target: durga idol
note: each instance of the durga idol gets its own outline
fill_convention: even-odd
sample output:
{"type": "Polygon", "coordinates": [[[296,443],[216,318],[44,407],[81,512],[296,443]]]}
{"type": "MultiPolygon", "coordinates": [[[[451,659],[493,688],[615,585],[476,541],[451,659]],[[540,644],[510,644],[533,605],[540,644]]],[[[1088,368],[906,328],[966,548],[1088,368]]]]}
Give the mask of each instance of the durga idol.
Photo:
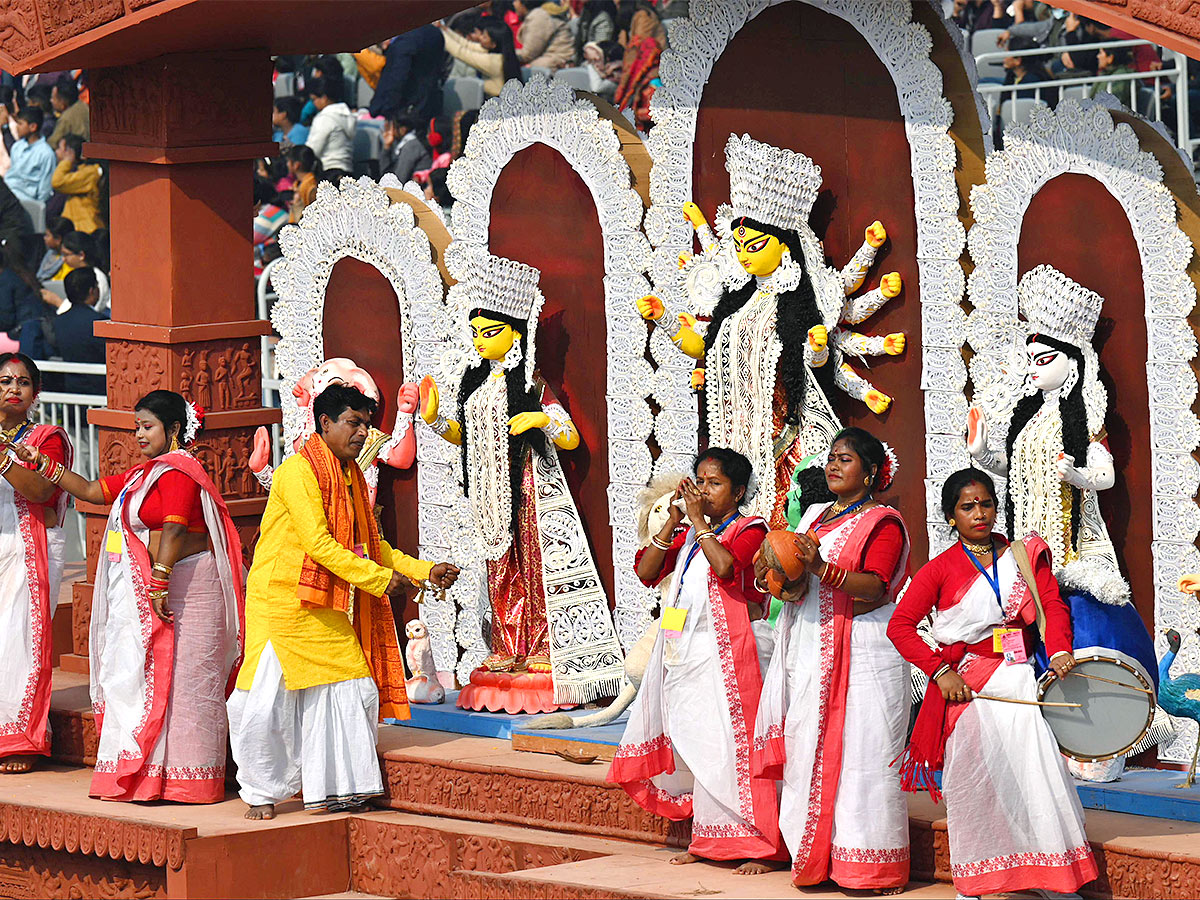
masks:
{"type": "Polygon", "coordinates": [[[902,289],[899,273],[883,275],[880,286],[853,300],[887,235],[881,222],[867,228],[865,242],[841,273],[826,264],[822,246],[808,220],[822,183],[821,169],[808,156],[741,136],[731,135],[725,150],[733,203],[718,210],[718,240],[694,202],[682,210],[697,232],[703,249],[697,257],[681,256],[681,267],[690,309],[668,318],[661,298],[651,295],[638,300],[639,314],[666,327],[681,352],[703,363],[693,372],[692,387],[705,390],[708,443],[732,448],[749,457],[759,482],[774,481],[773,489],[752,491],[746,513],[762,516],[774,528],[786,527],[786,496],[794,472],[818,455],[822,462],[841,424],[829,400],[834,386],[867,404],[878,415],[893,401],[862,378],[844,360],[846,356],[897,355],[904,351],[905,335],[866,336],[844,327],[839,323],[860,324],[902,289]]]}
{"type": "Polygon", "coordinates": [[[437,383],[428,375],[420,385],[422,419],[443,439],[462,447],[464,483],[475,533],[486,562],[488,594],[492,610],[490,654],[471,676],[471,682],[459,695],[458,706],[511,712],[544,712],[618,694],[623,680],[623,662],[608,604],[578,511],[557,458],[557,450],[573,450],[581,443],[577,427],[535,368],[535,335],[544,298],[538,286],[539,270],[517,262],[451,245],[446,263],[459,282],[451,290],[451,305],[466,310],[476,360],[461,377],[453,417],[446,416],[437,383]],[[542,677],[516,679],[520,672],[542,677]]]}

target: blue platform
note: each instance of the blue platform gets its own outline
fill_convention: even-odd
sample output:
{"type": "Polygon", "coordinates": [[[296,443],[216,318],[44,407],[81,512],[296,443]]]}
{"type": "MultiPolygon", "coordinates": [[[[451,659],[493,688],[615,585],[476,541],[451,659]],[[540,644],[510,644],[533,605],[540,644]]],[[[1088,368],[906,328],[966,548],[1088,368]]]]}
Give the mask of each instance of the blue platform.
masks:
{"type": "Polygon", "coordinates": [[[1200,780],[1190,788],[1180,789],[1176,787],[1184,782],[1187,773],[1175,770],[1145,769],[1127,770],[1119,781],[1104,784],[1076,782],[1079,797],[1085,808],[1200,823],[1200,780]]]}
{"type": "MultiPolygon", "coordinates": [[[[619,745],[628,715],[627,711],[615,722],[605,726],[564,730],[535,730],[521,727],[535,717],[524,713],[516,715],[501,713],[479,712],[458,708],[456,704],[458,691],[450,691],[443,704],[411,704],[411,719],[406,721],[388,720],[391,725],[508,740],[515,734],[563,738],[578,743],[594,743],[615,746],[619,745]]],[[[572,714],[578,716],[590,714],[596,710],[582,710],[572,714]]]]}

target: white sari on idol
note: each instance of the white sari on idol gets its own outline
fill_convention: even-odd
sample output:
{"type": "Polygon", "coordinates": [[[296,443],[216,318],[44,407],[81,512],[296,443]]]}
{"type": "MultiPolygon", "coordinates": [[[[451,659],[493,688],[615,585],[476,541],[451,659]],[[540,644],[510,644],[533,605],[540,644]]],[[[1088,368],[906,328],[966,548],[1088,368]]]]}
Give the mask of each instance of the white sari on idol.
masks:
{"type": "Polygon", "coordinates": [[[763,596],[754,588],[752,558],[767,531],[760,517],[738,517],[718,537],[735,558],[735,572],[728,582],[717,578],[695,540],[693,528],[678,534],[667,554],[659,581],[674,572],[673,587],[665,606],[688,610],[678,637],[660,630],[607,780],[621,785],[641,807],[673,820],[693,819],[689,853],[708,859],[782,859],[775,782],[751,776],[751,739],[763,681],[747,601],[761,602],[763,596]]]}
{"type": "MultiPolygon", "coordinates": [[[[56,609],[64,562],[64,533],[62,525],[69,498],[59,491],[52,507],[57,513],[58,527],[48,528],[45,523],[46,506],[29,501],[12,487],[8,480],[0,476],[0,757],[15,755],[49,755],[51,739],[48,720],[51,692],[51,622],[56,609]]],[[[72,462],[72,448],[65,432],[55,425],[29,426],[18,442],[44,451],[49,438],[58,437],[64,452],[47,454],[69,467],[72,462]]],[[[14,465],[24,465],[13,457],[14,465]]]]}
{"type": "Polygon", "coordinates": [[[242,656],[244,628],[244,594],[241,542],[226,505],[202,466],[186,451],[172,451],[131,470],[111,509],[93,597],[90,637],[91,696],[99,734],[97,758],[90,794],[103,799],[124,800],[162,799],[183,802],[216,802],[223,799],[228,725],[224,706],[242,656]],[[205,523],[213,549],[176,561],[170,577],[169,605],[175,617],[173,626],[156,617],[146,590],[152,562],[147,548],[150,530],[139,517],[140,507],[157,480],[173,468],[198,483],[205,523]]]}
{"type": "MultiPolygon", "coordinates": [[[[793,882],[802,887],[831,879],[846,889],[884,889],[907,884],[910,863],[908,810],[897,771],[889,765],[903,751],[909,712],[909,668],[886,636],[892,601],[863,615],[854,615],[852,596],[824,584],[812,573],[801,601],[785,603],[776,625],[776,644],[765,680],[755,734],[755,771],[782,778],[780,829],[793,858],[793,882]]],[[[900,556],[886,589],[889,602],[906,580],[909,543],[903,520],[895,508],[876,506],[822,530],[819,539],[822,558],[852,572],[861,571],[869,541],[886,521],[898,522],[903,536],[900,556]]],[[[829,504],[816,504],[807,510],[795,531],[808,532],[829,504]]]]}

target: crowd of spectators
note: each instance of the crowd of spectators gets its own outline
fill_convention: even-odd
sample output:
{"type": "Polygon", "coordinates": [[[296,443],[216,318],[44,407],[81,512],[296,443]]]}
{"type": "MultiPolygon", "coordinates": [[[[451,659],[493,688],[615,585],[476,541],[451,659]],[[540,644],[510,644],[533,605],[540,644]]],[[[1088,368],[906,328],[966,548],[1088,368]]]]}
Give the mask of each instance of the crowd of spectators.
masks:
{"type": "MultiPolygon", "coordinates": [[[[92,334],[92,322],[107,315],[111,292],[108,276],[107,179],[104,163],[85,158],[84,146],[90,135],[85,71],[78,70],[17,77],[0,74],[0,349],[20,350],[37,359],[61,359],[67,362],[104,362],[104,340],[92,334]]],[[[103,394],[103,376],[46,374],[48,389],[103,394]]]]}
{"type": "Polygon", "coordinates": [[[427,200],[449,213],[452,201],[445,183],[448,165],[461,154],[480,105],[511,80],[527,80],[536,73],[565,80],[575,88],[596,93],[628,112],[642,128],[649,128],[648,104],[657,85],[659,59],[668,42],[664,20],[687,14],[688,0],[571,0],[557,3],[532,0],[491,0],[436,24],[423,26],[355,54],[276,58],[273,136],[281,148],[278,157],[256,161],[254,191],[254,240],[257,271],[280,252],[275,238],[283,225],[297,221],[322,181],[336,182],[345,175],[393,176],[403,185],[415,181],[427,200]],[[471,103],[470,86],[478,93],[471,103]]]}
{"type": "MultiPolygon", "coordinates": [[[[950,16],[969,37],[981,32],[995,35],[994,47],[990,38],[971,42],[975,56],[987,52],[1007,51],[1013,54],[1003,60],[1003,85],[1020,87],[1004,94],[1004,98],[1036,99],[1055,107],[1063,93],[1055,82],[1071,79],[1098,79],[1085,85],[1079,94],[1093,96],[1102,91],[1111,92],[1123,105],[1147,115],[1161,110],[1161,119],[1171,130],[1175,130],[1174,85],[1164,80],[1156,87],[1152,79],[1112,77],[1164,69],[1159,48],[1152,45],[1091,47],[1087,45],[1137,40],[1134,35],[1037,0],[951,0],[950,16]],[[1015,55],[1029,50],[1047,52],[1015,55]]],[[[1194,86],[1199,72],[1196,62],[1188,60],[1188,82],[1194,86]]],[[[1193,133],[1200,122],[1200,109],[1190,126],[1193,133]]],[[[983,75],[980,82],[1000,81],[983,75]]]]}

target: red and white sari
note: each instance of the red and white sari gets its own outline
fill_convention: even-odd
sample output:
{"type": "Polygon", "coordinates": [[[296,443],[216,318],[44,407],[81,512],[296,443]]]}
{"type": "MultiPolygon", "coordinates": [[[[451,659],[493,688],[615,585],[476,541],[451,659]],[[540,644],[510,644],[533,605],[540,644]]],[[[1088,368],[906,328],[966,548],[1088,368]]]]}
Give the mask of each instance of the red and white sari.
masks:
{"type": "MultiPolygon", "coordinates": [[[[59,490],[48,504],[35,504],[25,498],[0,476],[0,757],[18,754],[50,755],[51,736],[48,725],[51,691],[51,622],[57,603],[64,562],[64,534],[62,526],[69,498],[59,490]],[[56,511],[58,526],[46,528],[46,511],[56,511]]],[[[72,461],[72,447],[63,429],[50,425],[29,426],[19,442],[38,449],[69,467],[72,461]]],[[[14,465],[24,465],[14,458],[14,465]]]]}
{"type": "Polygon", "coordinates": [[[100,737],[91,796],[116,800],[173,800],[183,802],[217,802],[224,798],[227,725],[225,705],[242,653],[244,604],[241,543],[224,501],[201,465],[185,451],[171,451],[131,470],[111,509],[94,592],[90,636],[91,695],[100,737]],[[214,549],[177,561],[170,577],[169,605],[174,614],[174,626],[164,623],[155,614],[146,591],[152,562],[147,547],[150,530],[138,516],[143,502],[159,477],[174,469],[199,484],[205,525],[214,549]]]}
{"type": "MultiPolygon", "coordinates": [[[[890,602],[867,614],[854,615],[852,596],[822,584],[813,574],[802,601],[785,603],[776,625],[776,643],[765,681],[755,733],[755,772],[782,779],[780,829],[793,858],[793,882],[809,886],[830,879],[847,889],[881,889],[903,886],[909,881],[909,818],[897,771],[888,766],[903,750],[908,720],[908,666],[885,635],[893,607],[890,602]]],[[[908,538],[902,517],[892,508],[877,505],[819,532],[821,557],[849,571],[863,571],[864,558],[874,534],[888,522],[898,522],[903,542],[886,590],[892,600],[907,576],[908,538]]],[[[807,532],[828,504],[810,506],[796,530],[807,532]]]]}
{"type": "Polygon", "coordinates": [[[741,516],[720,534],[721,543],[735,555],[735,571],[731,581],[718,580],[701,549],[686,563],[695,541],[693,528],[677,536],[664,562],[663,574],[676,573],[669,605],[688,610],[681,634],[674,638],[660,631],[607,780],[621,785],[643,808],[673,820],[693,818],[690,853],[710,860],[782,858],[775,783],[751,775],[751,738],[762,685],[761,672],[746,599],[762,602],[762,596],[753,586],[753,555],[767,533],[762,518],[741,516]]]}
{"type": "MultiPolygon", "coordinates": [[[[918,780],[931,785],[933,772],[942,767],[942,793],[946,802],[951,874],[958,893],[971,896],[1037,888],[1071,894],[1098,875],[1085,830],[1081,804],[1050,727],[1036,706],[980,701],[946,703],[932,682],[914,732],[908,755],[929,771],[918,780]],[[944,742],[944,764],[938,759],[937,738],[944,742]]],[[[888,633],[906,658],[930,675],[944,663],[951,664],[974,692],[1034,702],[1038,691],[1032,663],[1006,664],[993,649],[993,630],[998,627],[1027,627],[1036,619],[1035,602],[1008,549],[995,561],[1003,607],[988,580],[975,567],[959,542],[933,559],[915,575],[894,616],[888,633]],[[917,623],[933,611],[932,635],[941,647],[935,652],[917,634],[917,623]]],[[[1070,613],[1054,578],[1049,548],[1037,534],[1024,539],[1045,613],[1045,643],[1049,656],[1072,649],[1070,613]]],[[[997,548],[1003,547],[1003,537],[995,536],[997,548]]]]}

